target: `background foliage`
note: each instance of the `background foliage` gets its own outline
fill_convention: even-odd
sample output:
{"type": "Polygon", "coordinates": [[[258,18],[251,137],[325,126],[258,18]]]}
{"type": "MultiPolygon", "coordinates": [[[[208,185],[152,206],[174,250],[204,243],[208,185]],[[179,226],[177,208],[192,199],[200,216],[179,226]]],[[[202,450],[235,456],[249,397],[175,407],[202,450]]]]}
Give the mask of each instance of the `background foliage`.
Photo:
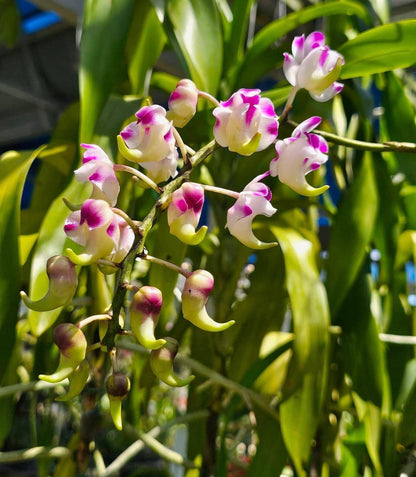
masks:
{"type": "MultiPolygon", "coordinates": [[[[416,216],[415,155],[380,145],[388,141],[414,142],[416,136],[415,115],[416,90],[413,76],[406,70],[416,62],[416,19],[388,24],[388,2],[341,0],[312,3],[270,23],[248,38],[252,0],[178,0],[86,0],[80,52],[80,102],[64,112],[49,143],[36,151],[5,153],[0,159],[0,439],[6,452],[0,453],[0,467],[35,455],[38,476],[103,475],[183,475],[181,469],[162,462],[180,462],[187,477],[239,475],[274,477],[284,470],[289,475],[393,475],[415,472],[416,416],[415,305],[416,216]],[[110,365],[102,352],[90,354],[95,376],[79,400],[57,404],[53,399],[64,390],[37,383],[37,374],[53,371],[58,356],[51,337],[53,324],[103,312],[111,300],[112,283],[92,268],[80,270],[80,290],[70,307],[40,314],[19,308],[19,289],[27,289],[36,299],[46,289],[45,260],[65,250],[63,224],[69,212],[61,197],[79,203],[87,194],[73,179],[73,170],[80,162],[79,142],[93,142],[102,146],[113,160],[120,163],[115,135],[149,95],[167,99],[179,79],[156,68],[160,53],[172,50],[183,68],[183,77],[190,77],[199,88],[225,100],[236,88],[260,86],[281,112],[290,89],[281,74],[284,50],[288,52],[293,35],[323,28],[329,44],[346,58],[340,79],[346,84],[341,96],[328,103],[317,103],[299,93],[289,119],[298,122],[313,114],[325,118],[321,127],[332,147],[325,177],[314,176],[316,183],[327,181],[332,187],[321,199],[300,197],[281,184],[273,183],[273,204],[279,211],[273,218],[256,223],[258,236],[279,241],[279,247],[253,254],[224,230],[229,199],[210,200],[211,233],[200,246],[188,247],[169,234],[164,215],[145,243],[152,254],[180,265],[185,258],[215,275],[215,287],[210,302],[216,321],[235,319],[236,325],[220,335],[203,332],[184,322],[178,310],[177,274],[154,266],[135,269],[135,281],[160,287],[165,298],[159,336],[167,332],[181,341],[181,369],[192,369],[198,378],[186,390],[173,391],[159,384],[149,369],[147,356],[127,340],[122,341],[124,371],[132,377],[132,390],[123,405],[125,427],[120,434],[113,429],[103,397],[103,382],[110,365]],[[21,192],[32,161],[40,163],[30,207],[20,211],[21,192]],[[149,468],[134,457],[145,445],[163,460],[149,468]],[[171,448],[186,440],[185,460],[171,448]],[[33,454],[13,451],[29,448],[33,454]]],[[[275,151],[271,148],[250,158],[219,149],[194,173],[194,180],[239,191],[256,175],[265,170],[275,151]]],[[[143,218],[154,204],[154,193],[125,181],[119,202],[134,218],[143,218]]],[[[202,104],[198,114],[183,131],[185,142],[196,150],[211,139],[212,119],[208,104],[202,104]]],[[[281,125],[279,139],[290,135],[293,125],[281,125]]],[[[1,9],[12,12],[11,2],[0,2],[1,9]]]]}

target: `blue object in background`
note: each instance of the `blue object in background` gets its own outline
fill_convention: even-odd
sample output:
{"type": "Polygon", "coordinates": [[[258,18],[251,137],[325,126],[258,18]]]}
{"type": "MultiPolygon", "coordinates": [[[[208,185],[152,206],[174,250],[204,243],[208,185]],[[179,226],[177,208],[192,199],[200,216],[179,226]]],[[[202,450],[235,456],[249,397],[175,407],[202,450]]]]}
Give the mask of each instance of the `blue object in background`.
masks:
{"type": "Polygon", "coordinates": [[[59,23],[61,20],[60,16],[54,12],[50,11],[45,11],[41,10],[36,6],[30,2],[25,0],[17,0],[17,4],[21,15],[21,20],[22,30],[28,35],[35,33],[54,24],[59,23]]]}

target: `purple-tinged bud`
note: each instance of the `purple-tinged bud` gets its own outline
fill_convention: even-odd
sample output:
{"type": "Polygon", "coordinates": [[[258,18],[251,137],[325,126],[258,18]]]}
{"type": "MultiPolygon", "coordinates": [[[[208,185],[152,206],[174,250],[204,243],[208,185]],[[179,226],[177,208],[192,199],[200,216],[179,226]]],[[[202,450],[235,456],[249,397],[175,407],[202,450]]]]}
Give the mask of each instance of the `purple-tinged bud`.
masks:
{"type": "Polygon", "coordinates": [[[68,304],[71,300],[76,290],[78,283],[77,276],[74,264],[68,258],[64,256],[57,255],[49,258],[46,266],[46,270],[49,280],[49,288],[45,296],[39,300],[33,301],[22,290],[20,293],[23,300],[27,307],[36,311],[48,311],[68,304]]]}
{"type": "Polygon", "coordinates": [[[75,325],[68,323],[63,323],[54,328],[53,339],[60,351],[60,358],[57,370],[52,375],[39,375],[39,379],[53,383],[59,382],[68,377],[69,377],[85,358],[87,347],[87,341],[82,331],[75,325]]]}
{"type": "Polygon", "coordinates": [[[110,405],[110,412],[115,426],[118,430],[122,430],[121,404],[122,400],[126,397],[130,389],[130,381],[128,377],[123,374],[119,372],[115,372],[107,378],[105,385],[106,391],[109,399],[110,405]]]}
{"type": "Polygon", "coordinates": [[[213,320],[208,314],[205,306],[207,302],[209,295],[213,288],[214,284],[214,278],[212,274],[205,270],[196,270],[186,279],[182,294],[182,310],[184,318],[203,330],[214,332],[224,331],[235,323],[234,319],[224,323],[219,323],[213,320]]]}
{"type": "Polygon", "coordinates": [[[181,79],[170,96],[168,103],[169,109],[167,113],[167,118],[173,121],[173,125],[180,128],[185,126],[192,118],[196,111],[198,96],[198,90],[195,84],[190,79],[181,79]]]}
{"type": "Polygon", "coordinates": [[[173,193],[168,208],[168,223],[170,227],[170,233],[175,236],[183,242],[190,245],[197,245],[204,239],[207,230],[206,226],[201,227],[196,233],[196,228],[200,219],[201,214],[204,202],[204,190],[202,186],[196,183],[189,182],[185,182],[182,186],[173,193]]]}
{"type": "Polygon", "coordinates": [[[132,331],[138,341],[147,349],[157,349],[165,345],[165,339],[156,339],[154,333],[159,317],[162,305],[162,293],[158,288],[150,286],[143,286],[134,294],[130,307],[130,322],[132,331]]]}
{"type": "Polygon", "coordinates": [[[165,344],[160,348],[156,350],[152,350],[150,356],[150,364],[154,373],[161,381],[170,386],[177,387],[188,385],[194,378],[193,374],[187,378],[183,379],[176,375],[173,370],[173,362],[177,354],[179,347],[177,340],[171,337],[165,337],[165,344]]]}
{"type": "Polygon", "coordinates": [[[70,385],[67,394],[56,398],[56,401],[68,401],[75,397],[79,395],[83,389],[89,378],[90,368],[87,360],[84,359],[69,377],[69,381],[70,385]]]}
{"type": "Polygon", "coordinates": [[[252,155],[254,152],[264,150],[277,138],[279,122],[275,113],[273,104],[269,98],[261,98],[259,89],[240,89],[235,93],[226,101],[222,101],[218,107],[213,110],[213,114],[216,118],[216,122],[213,129],[215,140],[223,147],[228,147],[229,150],[245,156],[252,155]]]}

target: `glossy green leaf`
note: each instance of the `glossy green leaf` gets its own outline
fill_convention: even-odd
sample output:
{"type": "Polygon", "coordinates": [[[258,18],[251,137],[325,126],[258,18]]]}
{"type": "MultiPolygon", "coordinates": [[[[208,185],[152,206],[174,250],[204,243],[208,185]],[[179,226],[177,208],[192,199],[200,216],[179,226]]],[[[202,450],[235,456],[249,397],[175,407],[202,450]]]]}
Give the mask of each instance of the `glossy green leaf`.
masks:
{"type": "Polygon", "coordinates": [[[412,19],[379,26],[370,30],[365,31],[343,45],[337,50],[345,57],[345,64],[341,71],[341,79],[354,78],[389,71],[400,68],[406,68],[411,66],[416,63],[416,45],[414,41],[416,34],[416,20],[412,19]]]}
{"type": "Polygon", "coordinates": [[[19,11],[16,4],[15,0],[2,0],[0,3],[0,43],[10,48],[15,45],[19,35],[20,29],[20,18],[19,11]]]}
{"type": "Polygon", "coordinates": [[[332,227],[329,245],[329,257],[327,267],[327,291],[332,315],[335,316],[357,275],[362,265],[366,253],[366,248],[372,236],[378,208],[378,201],[377,188],[370,154],[366,154],[364,158],[354,183],[350,187],[343,198],[332,227]]]}
{"type": "Polygon", "coordinates": [[[143,96],[148,95],[148,88],[149,74],[156,62],[166,42],[166,36],[163,29],[156,12],[150,0],[142,0],[135,4],[134,11],[126,46],[126,51],[128,63],[128,73],[131,85],[131,93],[143,96]]]}
{"type": "MultiPolygon", "coordinates": [[[[283,18],[274,21],[268,24],[257,33],[250,48],[248,50],[243,62],[250,65],[254,58],[259,57],[266,50],[285,35],[300,26],[317,18],[333,15],[355,15],[364,20],[369,22],[369,15],[366,9],[361,3],[348,0],[339,0],[320,3],[299,10],[290,14],[283,18]]],[[[277,63],[282,58],[276,58],[277,63]]]]}
{"type": "MultiPolygon", "coordinates": [[[[382,92],[382,105],[387,113],[382,116],[381,121],[381,132],[383,141],[389,141],[414,142],[416,135],[416,131],[415,118],[416,114],[415,107],[410,100],[403,82],[393,73],[386,73],[386,79],[385,86],[382,92]]],[[[397,171],[405,174],[410,182],[416,183],[416,173],[413,154],[397,152],[393,154],[397,161],[397,171]]],[[[416,20],[415,22],[415,33],[416,31],[416,20]]]]}
{"type": "Polygon", "coordinates": [[[215,4],[214,0],[170,0],[167,4],[167,12],[172,28],[172,39],[177,46],[177,53],[184,62],[193,80],[199,89],[203,90],[215,95],[218,88],[221,75],[223,56],[221,25],[220,19],[215,4]]]}
{"type": "Polygon", "coordinates": [[[157,88],[170,94],[175,88],[177,84],[180,79],[176,76],[167,73],[159,72],[154,72],[152,75],[150,85],[155,88],[157,88]]]}
{"type": "Polygon", "coordinates": [[[133,0],[119,0],[115,2],[111,0],[85,0],[80,58],[80,87],[81,109],[80,142],[90,142],[93,135],[95,124],[116,81],[131,20],[135,3],[133,0]]]}
{"type": "Polygon", "coordinates": [[[293,348],[293,354],[282,395],[290,395],[280,406],[281,426],[284,441],[299,475],[304,475],[303,464],[307,462],[320,418],[328,374],[329,326],[329,309],[325,289],[320,279],[315,260],[316,254],[313,243],[305,238],[297,231],[289,227],[273,226],[271,230],[278,241],[284,255],[286,274],[286,284],[290,300],[293,319],[295,336],[293,348]]]}
{"type": "Polygon", "coordinates": [[[0,284],[0,380],[6,369],[15,342],[18,308],[20,300],[19,293],[19,273],[20,269],[18,241],[20,224],[20,206],[23,187],[30,166],[39,153],[39,149],[35,151],[21,152],[11,151],[2,155],[0,161],[0,284]]]}
{"type": "Polygon", "coordinates": [[[274,89],[268,90],[263,93],[264,96],[270,98],[273,103],[275,107],[277,107],[283,105],[287,99],[292,88],[291,84],[290,86],[286,86],[274,89]]]}

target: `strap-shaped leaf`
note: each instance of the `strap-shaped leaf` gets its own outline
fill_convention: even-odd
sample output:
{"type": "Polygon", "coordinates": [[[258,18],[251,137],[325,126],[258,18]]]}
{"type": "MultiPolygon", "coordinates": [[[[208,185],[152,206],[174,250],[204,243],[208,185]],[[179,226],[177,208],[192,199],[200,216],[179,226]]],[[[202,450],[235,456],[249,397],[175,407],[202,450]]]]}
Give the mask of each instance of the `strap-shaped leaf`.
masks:
{"type": "Polygon", "coordinates": [[[416,44],[414,40],[416,36],[416,20],[412,19],[384,25],[371,29],[360,34],[340,47],[338,50],[345,58],[345,64],[341,72],[341,79],[353,78],[390,71],[396,69],[409,67],[416,63],[416,44]]]}

